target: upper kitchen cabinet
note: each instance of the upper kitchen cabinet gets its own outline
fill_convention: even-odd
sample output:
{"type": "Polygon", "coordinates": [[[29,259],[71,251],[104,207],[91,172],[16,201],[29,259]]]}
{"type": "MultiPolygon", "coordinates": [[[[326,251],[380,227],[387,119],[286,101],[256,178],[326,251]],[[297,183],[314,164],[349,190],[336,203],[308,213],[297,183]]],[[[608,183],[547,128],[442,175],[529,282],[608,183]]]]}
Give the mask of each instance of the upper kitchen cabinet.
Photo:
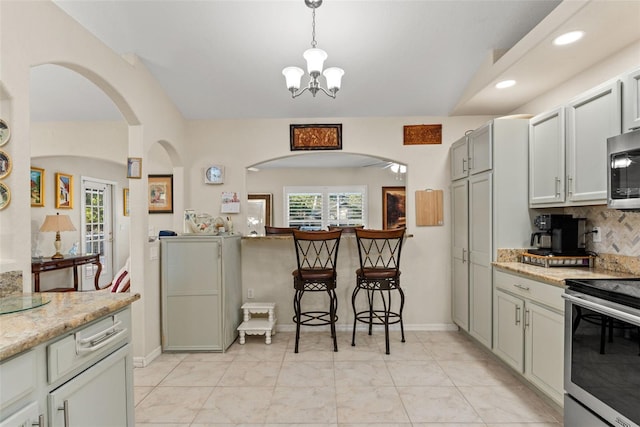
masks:
{"type": "Polygon", "coordinates": [[[566,165],[567,169],[566,198],[569,203],[575,202],[579,204],[595,204],[606,203],[607,191],[606,142],[609,137],[621,134],[621,82],[617,80],[596,88],[574,99],[566,108],[567,120],[567,161],[566,165]]]}
{"type": "Polygon", "coordinates": [[[627,74],[623,80],[623,133],[628,132],[633,129],[640,127],[640,68],[627,74]]]}
{"type": "Polygon", "coordinates": [[[469,155],[468,150],[468,139],[466,135],[453,143],[450,149],[451,175],[451,179],[452,181],[464,178],[469,175],[468,162],[469,155]]]}
{"type": "Polygon", "coordinates": [[[491,124],[487,124],[471,132],[467,132],[465,136],[453,143],[450,149],[451,173],[451,181],[456,180],[468,177],[468,176],[491,170],[492,164],[491,124]]]}
{"type": "Polygon", "coordinates": [[[564,108],[561,107],[550,112],[533,117],[530,121],[529,132],[529,199],[531,205],[539,204],[560,203],[565,202],[564,189],[565,163],[565,135],[564,108]]]}
{"type": "Polygon", "coordinates": [[[621,132],[621,81],[615,80],[597,87],[573,99],[563,107],[534,117],[530,120],[529,175],[529,199],[531,207],[547,207],[606,204],[606,139],[621,132]]]}

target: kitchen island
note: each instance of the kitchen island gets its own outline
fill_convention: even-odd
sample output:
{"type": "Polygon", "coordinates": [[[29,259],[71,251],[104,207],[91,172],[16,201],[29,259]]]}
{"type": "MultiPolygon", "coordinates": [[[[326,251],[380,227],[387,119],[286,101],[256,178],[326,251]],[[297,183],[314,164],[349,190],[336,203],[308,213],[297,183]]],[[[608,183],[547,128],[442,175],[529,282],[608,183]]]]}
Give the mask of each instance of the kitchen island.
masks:
{"type": "Polygon", "coordinates": [[[99,425],[134,426],[133,387],[133,367],[131,349],[131,304],[140,298],[140,294],[118,293],[103,291],[13,295],[2,298],[2,303],[23,299],[41,299],[35,308],[0,315],[0,425],[50,425],[97,425],[95,420],[100,420],[99,425]]]}

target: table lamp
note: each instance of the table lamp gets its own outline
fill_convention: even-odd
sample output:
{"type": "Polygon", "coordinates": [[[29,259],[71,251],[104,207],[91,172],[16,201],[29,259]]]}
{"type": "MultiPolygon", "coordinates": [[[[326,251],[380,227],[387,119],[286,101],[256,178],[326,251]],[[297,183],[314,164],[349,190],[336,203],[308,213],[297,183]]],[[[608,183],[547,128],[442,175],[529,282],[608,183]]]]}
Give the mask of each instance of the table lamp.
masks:
{"type": "Polygon", "coordinates": [[[65,257],[60,253],[61,245],[60,231],[76,231],[68,215],[61,215],[58,213],[55,215],[47,215],[40,229],[41,232],[56,232],[56,236],[54,244],[56,252],[51,258],[54,259],[61,259],[65,257]]]}

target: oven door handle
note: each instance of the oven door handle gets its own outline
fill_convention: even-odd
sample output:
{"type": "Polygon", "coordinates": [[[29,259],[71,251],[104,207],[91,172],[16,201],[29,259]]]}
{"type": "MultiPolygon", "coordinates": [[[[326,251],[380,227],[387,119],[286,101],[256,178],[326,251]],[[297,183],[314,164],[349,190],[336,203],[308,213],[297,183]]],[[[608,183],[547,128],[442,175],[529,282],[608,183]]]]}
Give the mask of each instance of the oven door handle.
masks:
{"type": "Polygon", "coordinates": [[[640,318],[636,316],[624,312],[599,303],[593,302],[579,295],[565,293],[561,297],[575,304],[592,310],[602,314],[640,326],[640,318]]]}

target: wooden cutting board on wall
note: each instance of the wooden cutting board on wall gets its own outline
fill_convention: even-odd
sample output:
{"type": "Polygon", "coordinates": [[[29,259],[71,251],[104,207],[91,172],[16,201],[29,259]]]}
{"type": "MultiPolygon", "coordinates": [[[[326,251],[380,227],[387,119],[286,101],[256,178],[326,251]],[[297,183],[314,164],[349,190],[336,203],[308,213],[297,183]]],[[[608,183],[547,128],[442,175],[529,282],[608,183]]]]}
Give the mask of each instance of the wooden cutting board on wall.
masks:
{"type": "Polygon", "coordinates": [[[415,192],[416,208],[416,226],[430,226],[443,225],[443,190],[419,190],[415,192]]]}

